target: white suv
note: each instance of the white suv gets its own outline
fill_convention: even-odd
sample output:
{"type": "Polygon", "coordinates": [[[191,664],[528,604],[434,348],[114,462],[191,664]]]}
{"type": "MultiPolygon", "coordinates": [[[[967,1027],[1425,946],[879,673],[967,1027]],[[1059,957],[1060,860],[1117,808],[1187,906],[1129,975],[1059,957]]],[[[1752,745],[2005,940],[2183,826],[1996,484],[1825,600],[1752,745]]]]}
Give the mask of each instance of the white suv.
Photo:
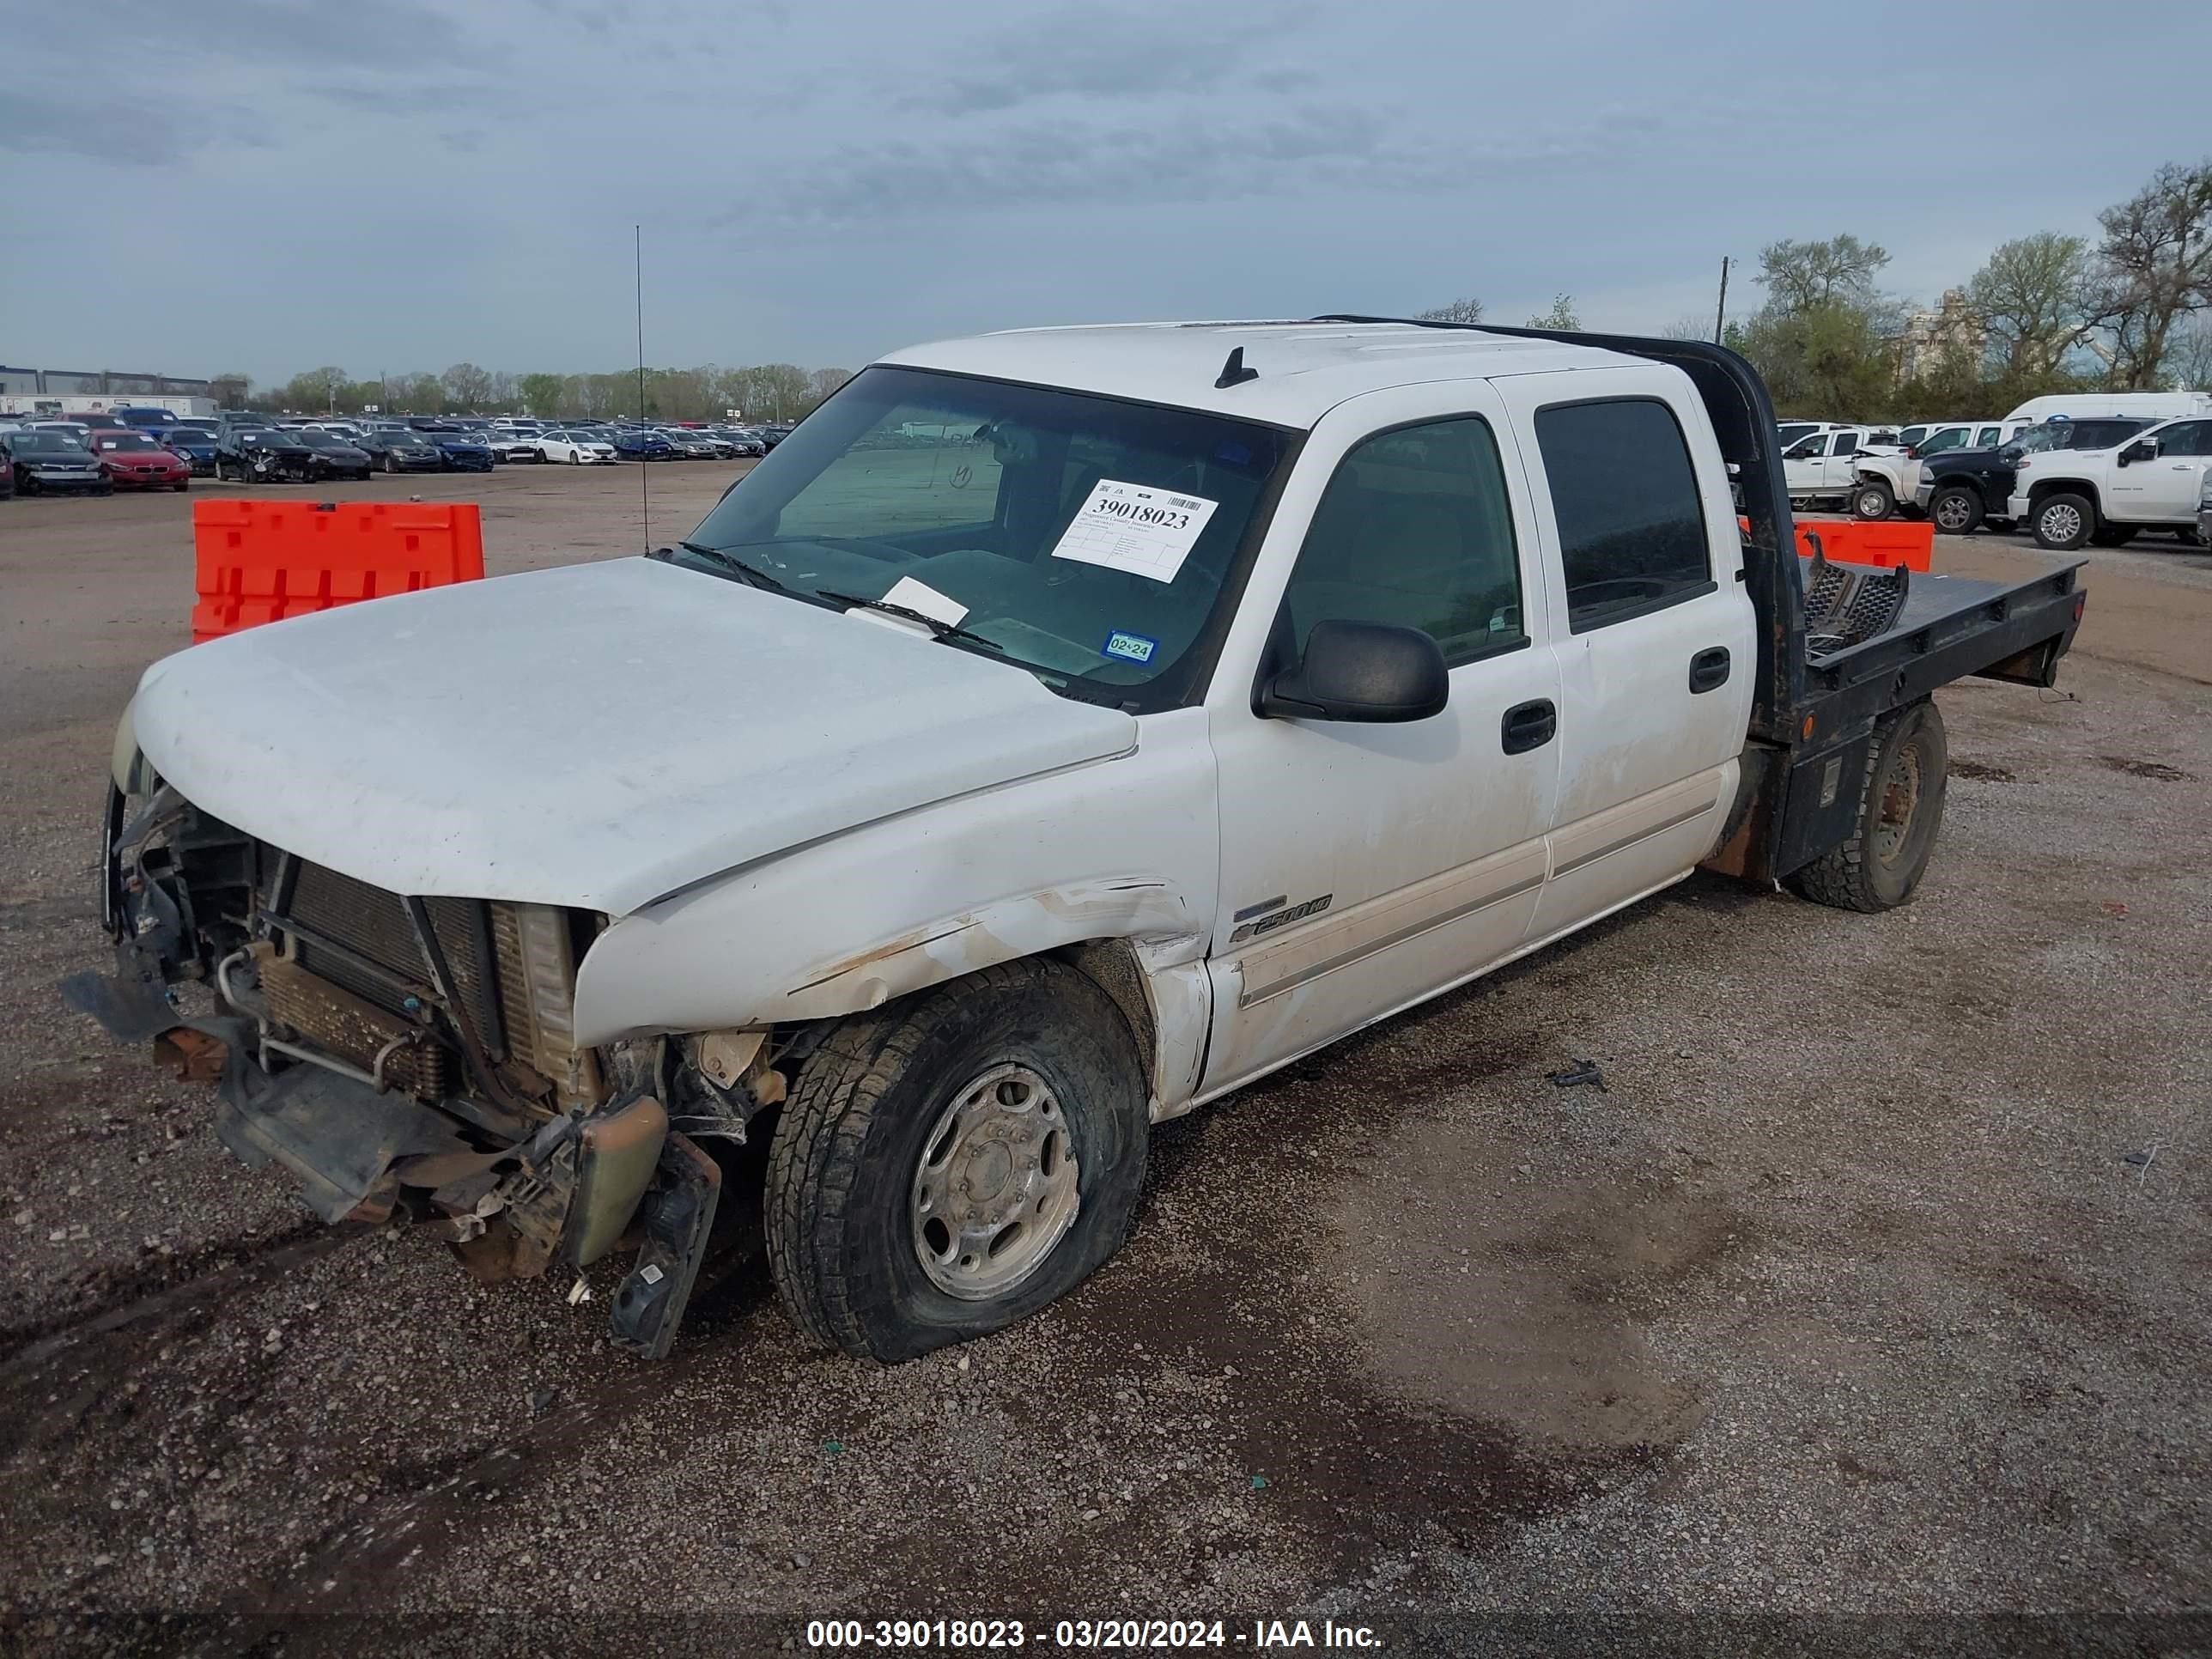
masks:
{"type": "Polygon", "coordinates": [[[2212,465],[2212,416],[2172,420],[2138,434],[2121,444],[2103,449],[2054,451],[2023,455],[2016,464],[2014,488],[2008,505],[2013,517],[2029,526],[2040,547],[2066,552],[2084,544],[2121,547],[2145,528],[2172,531],[2194,540],[2203,483],[2212,465]]]}

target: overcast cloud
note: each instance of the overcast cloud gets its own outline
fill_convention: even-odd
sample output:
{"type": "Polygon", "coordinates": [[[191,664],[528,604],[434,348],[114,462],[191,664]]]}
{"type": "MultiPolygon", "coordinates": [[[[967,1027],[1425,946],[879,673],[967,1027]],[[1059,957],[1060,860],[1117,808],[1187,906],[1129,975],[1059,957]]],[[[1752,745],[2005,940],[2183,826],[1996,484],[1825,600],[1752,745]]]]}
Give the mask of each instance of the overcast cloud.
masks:
{"type": "Polygon", "coordinates": [[[948,9],[884,0],[119,0],[27,6],[1,0],[0,362],[282,377],[325,362],[364,377],[471,361],[516,372],[616,368],[632,355],[631,225],[645,227],[647,355],[655,362],[858,364],[899,343],[994,327],[1109,319],[1402,312],[1474,294],[1510,323],[1570,291],[1589,325],[1650,330],[1710,309],[1721,255],[1750,260],[1768,240],[1852,232],[1892,250],[1889,288],[1924,299],[1966,278],[1992,244],[2044,228],[2093,233],[2095,210],[2134,191],[2159,162],[2212,152],[2204,91],[2212,5],[2164,0],[2097,15],[2137,41],[2094,89],[2081,77],[2080,8],[2024,3],[1973,15],[1964,56],[1933,39],[1943,7],[1591,3],[1510,7],[1405,0],[1266,5],[981,0],[948,9]]]}

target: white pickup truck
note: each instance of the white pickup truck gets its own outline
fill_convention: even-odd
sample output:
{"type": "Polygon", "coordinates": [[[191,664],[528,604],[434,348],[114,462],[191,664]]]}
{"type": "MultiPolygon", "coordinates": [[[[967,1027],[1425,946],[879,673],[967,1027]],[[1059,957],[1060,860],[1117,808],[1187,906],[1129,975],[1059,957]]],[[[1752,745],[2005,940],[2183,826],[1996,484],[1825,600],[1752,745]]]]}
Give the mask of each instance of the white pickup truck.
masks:
{"type": "Polygon", "coordinates": [[[2015,520],[2027,525],[2040,547],[2069,552],[2085,544],[2120,547],[2145,530],[2163,530],[2195,542],[2200,498],[2212,464],[2212,416],[2174,420],[2140,431],[2119,444],[2095,449],[2053,449],[2018,458],[2008,508],[2015,520]]]}
{"type": "Polygon", "coordinates": [[[102,890],[120,971],[75,976],[69,1000],[219,1088],[218,1132],[245,1158],[282,1166],[329,1222],[414,1218],[488,1279],[568,1271],[633,1251],[611,1302],[616,1338],[647,1356],[666,1352],[710,1238],[729,1147],[765,1137],[767,1260],[790,1314],[819,1340],[888,1362],[1006,1325],[1067,1291],[1115,1250],[1133,1223],[1151,1127],[1682,879],[1699,866],[1870,913],[1911,896],[1937,837],[1947,769],[1935,688],[1967,674],[2048,686],[2082,613],[2074,566],[2014,586],[1841,568],[1796,557],[1765,388],[1740,357],[1702,343],[1331,318],[1307,323],[1100,327],[1006,333],[901,351],[862,372],[797,428],[673,550],[376,600],[195,646],[149,668],[116,736],[102,890]]]}

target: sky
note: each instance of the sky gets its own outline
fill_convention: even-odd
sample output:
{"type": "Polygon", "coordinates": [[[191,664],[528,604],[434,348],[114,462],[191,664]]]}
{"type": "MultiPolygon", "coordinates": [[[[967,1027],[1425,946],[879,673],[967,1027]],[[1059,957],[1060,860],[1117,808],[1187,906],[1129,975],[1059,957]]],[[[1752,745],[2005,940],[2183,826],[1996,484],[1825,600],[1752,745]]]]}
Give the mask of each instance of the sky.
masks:
{"type": "Polygon", "coordinates": [[[2148,0],[2109,12],[2112,27],[2158,43],[2084,79],[2079,5],[1588,3],[1033,0],[0,0],[0,363],[276,380],[326,363],[365,378],[468,362],[515,373],[606,371],[635,361],[633,226],[642,227],[645,356],[655,364],[858,366],[898,345],[1002,327],[1066,322],[1408,312],[1472,295],[1512,324],[1571,293],[1587,327],[1647,331],[1711,313],[1722,256],[1745,262],[1730,287],[1730,313],[1756,307],[1755,256],[1771,240],[1853,233],[1892,252],[1887,289],[1923,301],[1966,278],[1996,242],[2046,228],[2094,234],[2096,211],[2133,193],[2160,162],[2212,155],[2212,4],[2148,0]]]}

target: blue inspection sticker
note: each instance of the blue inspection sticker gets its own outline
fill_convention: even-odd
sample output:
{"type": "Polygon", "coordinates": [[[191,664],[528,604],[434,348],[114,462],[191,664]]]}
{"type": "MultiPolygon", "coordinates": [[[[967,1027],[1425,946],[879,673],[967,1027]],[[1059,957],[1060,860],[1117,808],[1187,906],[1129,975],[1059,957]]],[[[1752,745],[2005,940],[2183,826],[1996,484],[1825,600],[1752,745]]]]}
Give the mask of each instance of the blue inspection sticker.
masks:
{"type": "Polygon", "coordinates": [[[1141,663],[1150,663],[1158,648],[1158,641],[1130,632],[1116,630],[1109,635],[1101,648],[1102,655],[1141,663]]]}

